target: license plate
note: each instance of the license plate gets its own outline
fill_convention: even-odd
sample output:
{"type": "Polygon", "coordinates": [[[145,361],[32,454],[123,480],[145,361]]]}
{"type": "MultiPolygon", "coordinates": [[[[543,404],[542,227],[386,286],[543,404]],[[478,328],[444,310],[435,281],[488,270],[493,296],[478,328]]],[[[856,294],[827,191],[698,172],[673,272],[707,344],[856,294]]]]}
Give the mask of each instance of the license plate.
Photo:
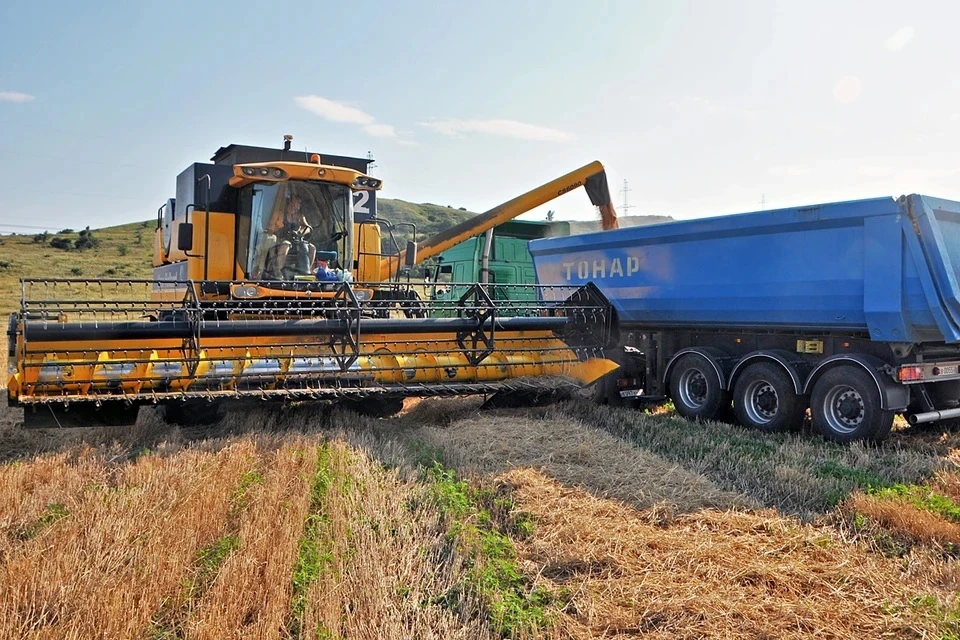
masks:
{"type": "Polygon", "coordinates": [[[623,398],[631,398],[640,397],[643,393],[643,389],[630,389],[626,390],[622,390],[618,393],[623,398]]]}

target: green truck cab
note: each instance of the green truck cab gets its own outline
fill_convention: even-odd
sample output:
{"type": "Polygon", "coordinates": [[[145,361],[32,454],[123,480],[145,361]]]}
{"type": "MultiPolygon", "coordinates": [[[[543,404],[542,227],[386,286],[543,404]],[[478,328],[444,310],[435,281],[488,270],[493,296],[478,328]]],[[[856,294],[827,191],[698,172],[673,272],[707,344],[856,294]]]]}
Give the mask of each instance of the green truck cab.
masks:
{"type": "MultiPolygon", "coordinates": [[[[431,298],[438,300],[449,300],[455,304],[474,283],[488,284],[488,293],[493,300],[527,300],[535,298],[536,292],[533,287],[512,285],[531,285],[537,283],[532,258],[528,249],[528,242],[533,239],[570,235],[570,224],[562,221],[549,222],[512,220],[497,226],[486,234],[470,238],[443,252],[439,257],[433,276],[431,298]]],[[[452,307],[448,315],[456,315],[452,307]]]]}

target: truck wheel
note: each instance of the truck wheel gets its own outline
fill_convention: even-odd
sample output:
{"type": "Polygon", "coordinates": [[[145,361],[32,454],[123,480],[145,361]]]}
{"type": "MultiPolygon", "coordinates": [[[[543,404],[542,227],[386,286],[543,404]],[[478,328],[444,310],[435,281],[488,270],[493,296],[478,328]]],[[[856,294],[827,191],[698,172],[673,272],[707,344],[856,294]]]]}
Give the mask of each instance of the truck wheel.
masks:
{"type": "Polygon", "coordinates": [[[730,400],[729,395],[721,387],[721,382],[712,365],[702,356],[695,354],[683,355],[675,364],[670,375],[669,385],[672,399],[678,413],[685,418],[703,421],[716,419],[729,406],[730,400]]]}
{"type": "Polygon", "coordinates": [[[743,426],[767,432],[780,432],[801,426],[805,409],[804,397],[797,395],[792,381],[787,373],[780,367],[768,362],[762,362],[748,366],[738,379],[734,389],[734,409],[738,422],[743,426]]]}
{"type": "Polygon", "coordinates": [[[826,372],[815,384],[811,399],[811,414],[814,428],[827,439],[842,443],[848,443],[860,440],[876,442],[883,440],[889,433],[893,423],[894,411],[882,410],[880,394],[876,383],[869,374],[858,367],[848,366],[839,366],[826,372]]]}
{"type": "Polygon", "coordinates": [[[192,400],[187,402],[172,401],[158,407],[158,412],[161,418],[168,424],[175,424],[183,426],[206,426],[218,423],[222,416],[219,404],[214,402],[192,400]]]}

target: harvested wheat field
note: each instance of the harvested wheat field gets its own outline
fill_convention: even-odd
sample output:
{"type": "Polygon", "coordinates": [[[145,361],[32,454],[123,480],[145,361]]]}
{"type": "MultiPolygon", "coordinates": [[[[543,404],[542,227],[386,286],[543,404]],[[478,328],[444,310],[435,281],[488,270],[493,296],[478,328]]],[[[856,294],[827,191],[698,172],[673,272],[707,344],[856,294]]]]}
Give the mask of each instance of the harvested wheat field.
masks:
{"type": "Polygon", "coordinates": [[[759,435],[726,424],[692,425],[669,415],[572,403],[527,410],[482,410],[478,399],[411,402],[402,416],[381,421],[323,407],[265,407],[234,413],[207,430],[168,427],[145,408],[136,428],[25,432],[17,426],[18,413],[4,407],[0,419],[0,638],[456,638],[557,637],[745,638],[954,637],[960,633],[956,552],[960,537],[959,437],[937,432],[899,432],[883,447],[842,447],[801,435],[759,435]]]}

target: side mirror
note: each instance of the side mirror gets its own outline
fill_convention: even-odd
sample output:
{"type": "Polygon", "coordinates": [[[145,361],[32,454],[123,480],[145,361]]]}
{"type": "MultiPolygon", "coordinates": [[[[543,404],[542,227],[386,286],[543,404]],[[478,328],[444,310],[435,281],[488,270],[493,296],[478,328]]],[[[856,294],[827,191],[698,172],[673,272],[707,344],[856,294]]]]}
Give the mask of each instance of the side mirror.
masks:
{"type": "Polygon", "coordinates": [[[193,247],[193,223],[188,223],[184,222],[179,225],[178,234],[178,241],[177,246],[179,251],[190,251],[193,247]]]}
{"type": "Polygon", "coordinates": [[[417,262],[417,243],[412,241],[408,241],[405,256],[405,267],[413,267],[417,262]]]}

